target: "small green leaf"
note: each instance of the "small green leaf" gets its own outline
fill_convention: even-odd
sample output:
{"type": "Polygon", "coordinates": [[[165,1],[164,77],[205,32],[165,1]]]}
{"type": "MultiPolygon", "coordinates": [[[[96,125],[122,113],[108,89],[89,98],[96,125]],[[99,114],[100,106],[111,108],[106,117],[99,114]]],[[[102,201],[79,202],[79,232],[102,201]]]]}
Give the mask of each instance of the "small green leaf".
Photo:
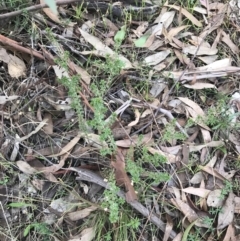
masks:
{"type": "Polygon", "coordinates": [[[45,2],[49,7],[53,13],[57,15],[58,14],[57,7],[55,0],[45,0],[45,2]]]}
{"type": "Polygon", "coordinates": [[[147,40],[150,35],[151,34],[147,34],[140,37],[140,38],[134,41],[135,46],[138,47],[144,47],[145,44],[147,40]]]}
{"type": "Polygon", "coordinates": [[[8,207],[16,208],[31,207],[32,205],[32,207],[36,206],[32,204],[28,204],[23,202],[20,202],[16,203],[12,203],[8,204],[8,207]]]}
{"type": "Polygon", "coordinates": [[[186,229],[183,235],[182,240],[183,241],[187,241],[188,235],[191,229],[195,224],[197,221],[196,219],[195,221],[190,224],[186,229]]]}
{"type": "Polygon", "coordinates": [[[114,41],[118,43],[120,43],[125,39],[126,33],[126,25],[124,25],[124,27],[123,25],[119,31],[118,31],[114,37],[114,41]]]}
{"type": "Polygon", "coordinates": [[[31,224],[29,225],[25,228],[23,235],[24,235],[25,238],[29,233],[30,231],[33,226],[31,224]]]}

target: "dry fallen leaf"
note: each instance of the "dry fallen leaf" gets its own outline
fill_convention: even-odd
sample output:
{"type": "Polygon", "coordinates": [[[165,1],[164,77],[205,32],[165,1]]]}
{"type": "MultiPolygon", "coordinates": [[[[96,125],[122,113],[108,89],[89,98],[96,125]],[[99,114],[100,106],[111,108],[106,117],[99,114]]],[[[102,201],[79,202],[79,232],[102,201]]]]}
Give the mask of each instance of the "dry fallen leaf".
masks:
{"type": "Polygon", "coordinates": [[[4,62],[5,63],[9,63],[10,59],[9,55],[5,49],[1,47],[0,48],[0,60],[4,62]]]}
{"type": "Polygon", "coordinates": [[[78,235],[70,239],[67,240],[69,241],[89,241],[93,240],[93,239],[95,236],[95,229],[93,228],[87,228],[85,229],[78,235]]]}
{"type": "Polygon", "coordinates": [[[210,207],[222,207],[224,199],[223,197],[222,199],[222,193],[221,189],[216,189],[212,191],[211,191],[208,196],[207,201],[207,205],[210,207]]]}
{"type": "Polygon", "coordinates": [[[216,89],[216,86],[213,84],[207,83],[203,83],[197,82],[192,85],[188,84],[184,84],[184,85],[186,88],[199,90],[202,89],[208,89],[212,88],[216,89]]]}
{"type": "Polygon", "coordinates": [[[10,54],[9,57],[10,59],[8,63],[8,71],[11,77],[14,78],[18,78],[22,76],[25,76],[26,74],[26,66],[24,62],[19,58],[16,56],[14,56],[10,54]]]}
{"type": "Polygon", "coordinates": [[[183,8],[175,5],[170,5],[167,4],[163,5],[177,10],[186,17],[194,24],[199,27],[203,27],[202,26],[201,22],[196,19],[193,15],[183,8]]]}
{"type": "Polygon", "coordinates": [[[102,57],[118,58],[120,60],[125,64],[123,68],[126,69],[132,68],[133,67],[131,63],[128,59],[123,56],[116,53],[114,51],[104,44],[96,37],[90,34],[79,28],[79,30],[81,34],[87,42],[88,42],[92,45],[93,45],[95,49],[101,53],[102,57]]]}
{"type": "Polygon", "coordinates": [[[27,162],[19,160],[19,161],[16,162],[16,163],[18,167],[22,172],[26,174],[31,174],[29,175],[34,174],[35,174],[39,172],[39,171],[29,165],[27,162]]]}
{"type": "Polygon", "coordinates": [[[231,192],[230,192],[226,201],[222,208],[220,213],[218,215],[218,224],[217,229],[222,229],[226,227],[227,226],[232,223],[234,216],[234,210],[235,206],[234,199],[235,195],[231,192]]]}
{"type": "Polygon", "coordinates": [[[196,46],[190,45],[182,48],[182,52],[185,54],[189,54],[198,56],[201,55],[216,55],[218,51],[217,49],[208,48],[203,46],[196,46]]]}
{"type": "Polygon", "coordinates": [[[163,61],[171,52],[170,50],[164,50],[166,51],[162,51],[160,52],[149,56],[144,59],[145,63],[147,63],[149,65],[155,65],[163,61]]]}
{"type": "MultiPolygon", "coordinates": [[[[54,13],[50,8],[44,8],[42,9],[47,16],[56,23],[61,24],[62,24],[61,20],[58,18],[58,14],[54,13]]],[[[42,4],[45,4],[46,3],[45,0],[40,0],[41,5],[42,4]]]]}
{"type": "Polygon", "coordinates": [[[224,241],[229,241],[229,240],[233,241],[237,241],[240,240],[236,238],[235,233],[235,229],[233,225],[234,224],[230,224],[227,229],[227,231],[223,240],[224,241]]]}
{"type": "Polygon", "coordinates": [[[238,55],[239,54],[239,50],[238,46],[235,45],[230,38],[229,34],[226,34],[223,30],[222,32],[223,38],[221,40],[228,45],[228,46],[232,51],[233,53],[238,55]]]}
{"type": "Polygon", "coordinates": [[[134,126],[139,122],[140,116],[141,115],[138,109],[135,109],[135,115],[136,119],[128,124],[128,127],[130,127],[134,126]]]}
{"type": "Polygon", "coordinates": [[[67,215],[70,220],[72,221],[76,221],[84,218],[90,215],[91,212],[97,210],[97,207],[95,206],[90,206],[90,207],[77,211],[68,213],[68,215],[67,215]]]}
{"type": "Polygon", "coordinates": [[[181,191],[191,194],[204,198],[206,198],[210,192],[211,191],[203,188],[202,188],[186,187],[188,188],[181,189],[183,190],[181,191]]]}
{"type": "Polygon", "coordinates": [[[121,186],[124,185],[126,189],[126,200],[127,202],[131,202],[138,199],[134,189],[132,185],[131,186],[131,181],[127,174],[125,170],[125,160],[126,150],[123,149],[118,147],[117,150],[116,155],[116,159],[112,161],[111,160],[111,164],[115,169],[115,176],[117,184],[121,186]]]}
{"type": "Polygon", "coordinates": [[[15,95],[11,96],[0,96],[0,104],[2,105],[9,101],[12,101],[19,98],[19,96],[15,95]]]}

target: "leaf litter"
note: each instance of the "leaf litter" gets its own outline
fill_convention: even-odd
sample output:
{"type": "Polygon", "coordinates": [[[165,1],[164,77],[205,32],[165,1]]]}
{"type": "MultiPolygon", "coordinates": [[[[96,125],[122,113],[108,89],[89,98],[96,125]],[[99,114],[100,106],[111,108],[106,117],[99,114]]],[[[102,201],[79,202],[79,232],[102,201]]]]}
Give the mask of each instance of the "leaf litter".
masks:
{"type": "Polygon", "coordinates": [[[0,216],[0,240],[22,240],[26,237],[36,240],[82,240],[209,240],[239,240],[239,221],[238,216],[240,212],[239,181],[240,144],[239,139],[239,97],[238,82],[240,70],[239,56],[239,1],[195,1],[188,4],[180,1],[153,2],[132,1],[108,2],[87,1],[63,3],[47,0],[39,2],[46,7],[42,11],[32,12],[26,6],[25,27],[13,28],[21,19],[18,12],[14,16],[13,8],[6,3],[0,3],[0,111],[1,115],[0,136],[0,199],[1,203],[0,216]],[[6,17],[11,17],[13,21],[2,24],[6,17]]]}

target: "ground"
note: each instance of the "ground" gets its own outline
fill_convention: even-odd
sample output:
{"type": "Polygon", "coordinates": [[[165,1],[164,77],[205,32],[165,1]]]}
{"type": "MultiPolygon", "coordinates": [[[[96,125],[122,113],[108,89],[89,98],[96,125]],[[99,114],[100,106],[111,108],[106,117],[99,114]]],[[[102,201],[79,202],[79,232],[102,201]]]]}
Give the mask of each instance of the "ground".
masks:
{"type": "Polygon", "coordinates": [[[173,240],[193,241],[212,240],[235,241],[240,240],[239,222],[240,204],[240,181],[239,177],[240,159],[240,121],[239,117],[240,105],[239,77],[240,71],[239,47],[240,33],[240,0],[223,1],[207,0],[132,1],[82,0],[57,1],[49,0],[32,1],[0,0],[0,9],[0,192],[0,241],[20,240],[89,241],[116,241],[173,240]]]}

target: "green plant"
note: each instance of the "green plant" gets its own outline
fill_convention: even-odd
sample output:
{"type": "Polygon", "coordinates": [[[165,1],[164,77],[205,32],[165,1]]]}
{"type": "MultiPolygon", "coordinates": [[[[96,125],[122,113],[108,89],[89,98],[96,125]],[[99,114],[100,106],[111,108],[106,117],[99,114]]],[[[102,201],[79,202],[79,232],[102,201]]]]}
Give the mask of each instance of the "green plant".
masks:
{"type": "Polygon", "coordinates": [[[148,165],[155,170],[160,167],[166,162],[166,158],[165,157],[158,154],[157,153],[153,155],[149,153],[147,148],[146,147],[142,147],[139,154],[137,158],[133,161],[128,157],[126,161],[126,171],[130,173],[133,181],[135,183],[142,183],[142,176],[147,176],[146,180],[151,180],[151,183],[158,183],[167,181],[169,179],[169,175],[167,173],[158,171],[145,171],[145,170],[144,166],[148,165]]]}
{"type": "Polygon", "coordinates": [[[165,141],[171,142],[173,140],[186,140],[186,136],[181,132],[177,130],[176,129],[176,120],[172,120],[171,122],[166,125],[164,131],[162,140],[165,141]]]}
{"type": "Polygon", "coordinates": [[[235,186],[233,182],[231,181],[226,180],[225,182],[224,180],[224,186],[221,190],[221,194],[220,198],[224,199],[230,192],[233,192],[234,186],[235,186]]]}
{"type": "Polygon", "coordinates": [[[32,223],[30,224],[25,228],[24,233],[24,237],[28,236],[31,230],[34,229],[35,233],[36,232],[40,234],[38,235],[45,236],[45,238],[47,238],[52,235],[50,234],[52,233],[47,224],[45,223],[32,223]]]}
{"type": "Polygon", "coordinates": [[[120,189],[116,185],[113,174],[110,174],[108,182],[110,187],[109,191],[107,188],[104,192],[104,200],[101,206],[107,211],[108,209],[109,211],[109,219],[111,223],[114,223],[118,221],[119,219],[119,210],[122,205],[125,202],[124,199],[118,196],[117,193],[120,189]]]}
{"type": "Polygon", "coordinates": [[[138,218],[137,218],[133,212],[126,207],[119,212],[119,217],[117,221],[113,224],[110,222],[107,213],[108,212],[100,211],[93,217],[92,222],[94,224],[96,232],[95,240],[99,241],[101,240],[108,241],[113,240],[117,241],[130,240],[137,240],[135,230],[139,228],[140,223],[138,218]]]}
{"type": "Polygon", "coordinates": [[[225,98],[219,98],[216,105],[209,108],[207,112],[207,114],[203,121],[204,121],[206,125],[208,125],[214,130],[221,130],[225,129],[229,130],[231,128],[235,128],[237,127],[234,121],[239,115],[239,113],[232,113],[229,108],[229,106],[225,103],[229,100],[225,98]]]}

